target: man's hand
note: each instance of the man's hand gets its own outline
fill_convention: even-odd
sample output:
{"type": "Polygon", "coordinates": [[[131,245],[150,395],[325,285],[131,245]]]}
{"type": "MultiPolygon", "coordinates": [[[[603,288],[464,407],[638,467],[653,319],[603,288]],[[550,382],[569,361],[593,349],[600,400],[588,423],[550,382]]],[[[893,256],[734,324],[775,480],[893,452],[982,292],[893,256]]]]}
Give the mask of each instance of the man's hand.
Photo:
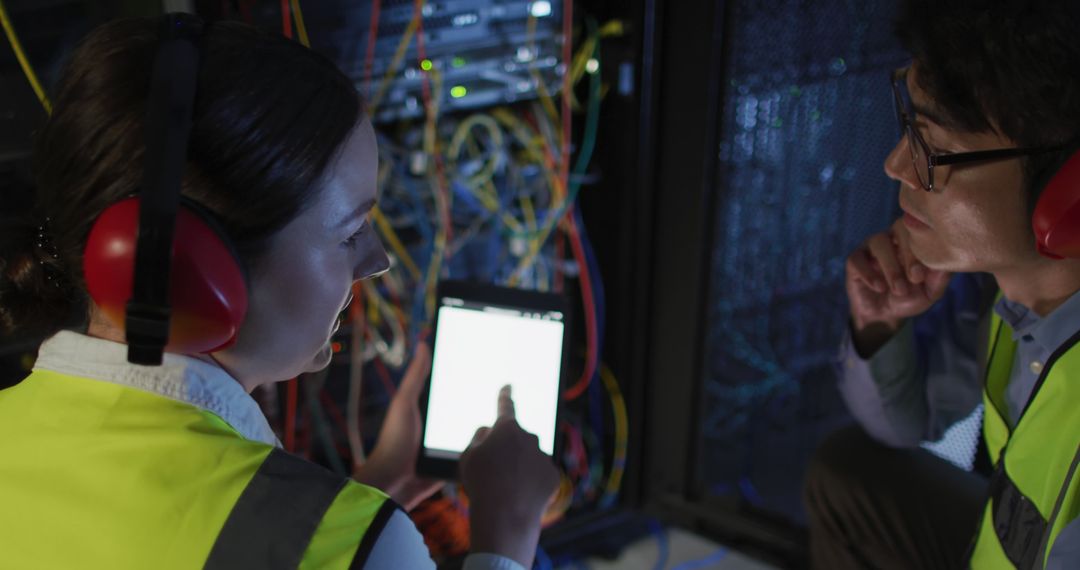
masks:
{"type": "Polygon", "coordinates": [[[899,219],[885,232],[873,235],[847,258],[845,283],[850,305],[853,338],[857,351],[864,356],[871,355],[895,334],[908,318],[921,314],[943,296],[951,277],[951,273],[929,269],[912,255],[909,232],[899,219]]]}

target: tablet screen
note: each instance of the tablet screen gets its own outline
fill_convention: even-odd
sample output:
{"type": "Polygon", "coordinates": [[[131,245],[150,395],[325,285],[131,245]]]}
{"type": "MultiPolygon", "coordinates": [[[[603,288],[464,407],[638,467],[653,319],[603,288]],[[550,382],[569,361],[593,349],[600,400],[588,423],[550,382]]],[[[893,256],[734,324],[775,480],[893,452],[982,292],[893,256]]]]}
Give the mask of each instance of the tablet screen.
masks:
{"type": "Polygon", "coordinates": [[[564,315],[560,312],[503,307],[444,296],[440,300],[423,445],[426,455],[433,458],[455,459],[468,447],[478,427],[493,425],[496,419],[498,393],[504,385],[511,385],[518,423],[524,430],[538,436],[540,449],[551,456],[554,452],[556,418],[563,347],[564,315]]]}

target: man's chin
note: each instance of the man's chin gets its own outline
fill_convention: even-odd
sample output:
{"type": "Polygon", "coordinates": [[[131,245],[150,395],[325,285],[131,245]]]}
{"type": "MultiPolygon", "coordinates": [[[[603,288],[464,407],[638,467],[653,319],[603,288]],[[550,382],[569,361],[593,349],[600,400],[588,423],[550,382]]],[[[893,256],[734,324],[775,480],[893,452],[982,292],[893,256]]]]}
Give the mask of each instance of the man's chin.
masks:
{"type": "Polygon", "coordinates": [[[910,242],[911,254],[919,263],[932,270],[939,271],[951,271],[948,260],[944,259],[939,255],[933,255],[941,252],[940,248],[926,247],[917,240],[913,238],[910,242]]]}

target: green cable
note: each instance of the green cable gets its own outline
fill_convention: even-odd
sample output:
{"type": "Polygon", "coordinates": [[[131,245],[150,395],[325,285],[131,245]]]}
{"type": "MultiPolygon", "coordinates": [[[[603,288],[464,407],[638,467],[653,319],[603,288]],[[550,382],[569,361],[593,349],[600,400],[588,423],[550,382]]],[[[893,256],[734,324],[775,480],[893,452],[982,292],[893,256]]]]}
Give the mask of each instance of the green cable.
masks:
{"type": "Polygon", "coordinates": [[[324,369],[311,377],[303,379],[302,383],[305,389],[306,400],[313,419],[317,437],[321,445],[332,470],[338,474],[347,475],[348,473],[334,443],[332,432],[319,400],[319,394],[328,374],[328,369],[324,369]]]}

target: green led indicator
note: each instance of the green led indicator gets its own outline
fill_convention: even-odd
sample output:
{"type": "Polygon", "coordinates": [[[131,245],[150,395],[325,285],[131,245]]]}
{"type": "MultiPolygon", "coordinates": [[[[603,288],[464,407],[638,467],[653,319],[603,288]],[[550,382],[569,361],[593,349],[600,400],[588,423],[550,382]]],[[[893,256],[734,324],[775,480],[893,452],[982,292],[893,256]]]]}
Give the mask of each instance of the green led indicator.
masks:
{"type": "Polygon", "coordinates": [[[462,67],[466,65],[466,60],[461,57],[454,57],[452,61],[452,65],[454,68],[458,68],[462,67]]]}
{"type": "Polygon", "coordinates": [[[452,97],[457,98],[461,98],[467,96],[467,89],[463,86],[459,85],[451,88],[450,93],[452,97]]]}
{"type": "Polygon", "coordinates": [[[420,64],[420,68],[425,71],[431,71],[433,68],[433,62],[429,59],[423,59],[420,64]]]}

